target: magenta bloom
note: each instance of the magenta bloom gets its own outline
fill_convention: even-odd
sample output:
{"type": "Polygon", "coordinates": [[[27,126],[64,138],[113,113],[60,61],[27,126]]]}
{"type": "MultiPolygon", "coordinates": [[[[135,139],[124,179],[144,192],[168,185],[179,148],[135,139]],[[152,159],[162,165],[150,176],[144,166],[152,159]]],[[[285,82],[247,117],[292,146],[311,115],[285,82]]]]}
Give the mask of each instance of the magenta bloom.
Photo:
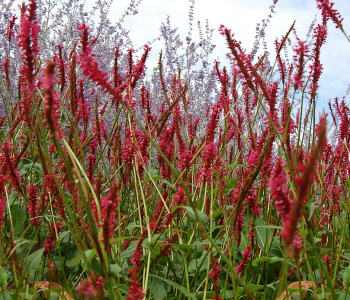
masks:
{"type": "Polygon", "coordinates": [[[20,33],[17,37],[19,38],[18,46],[21,51],[22,49],[22,59],[25,64],[25,75],[31,89],[33,90],[35,89],[34,78],[34,64],[35,66],[34,57],[39,53],[38,36],[40,31],[40,27],[36,20],[36,0],[30,0],[28,14],[26,14],[26,8],[21,16],[20,33]]]}
{"type": "Polygon", "coordinates": [[[235,269],[235,270],[239,275],[243,275],[242,274],[247,265],[249,260],[251,257],[252,251],[249,245],[244,251],[243,254],[243,258],[241,262],[235,269]]]}
{"type": "Polygon", "coordinates": [[[297,72],[294,76],[294,89],[297,90],[298,88],[302,89],[303,87],[303,75],[304,71],[305,61],[308,56],[309,49],[307,43],[302,41],[298,39],[298,42],[294,49],[295,54],[294,58],[293,56],[295,62],[297,62],[297,72]]]}
{"type": "Polygon", "coordinates": [[[130,282],[131,280],[131,284],[129,288],[128,295],[126,298],[126,300],[135,300],[142,299],[144,296],[141,285],[137,277],[137,273],[138,269],[137,266],[133,271],[130,269],[128,269],[128,274],[131,275],[130,282]]]}
{"type": "Polygon", "coordinates": [[[291,201],[286,194],[287,190],[286,184],[287,182],[287,178],[283,168],[282,161],[280,158],[277,158],[276,164],[268,187],[272,190],[271,195],[275,201],[275,205],[279,215],[286,220],[290,213],[291,209],[292,202],[291,201]]]}
{"type": "Polygon", "coordinates": [[[332,19],[332,21],[336,24],[336,28],[340,28],[343,32],[343,27],[342,23],[343,19],[338,11],[334,9],[333,8],[334,3],[333,2],[329,2],[329,0],[316,0],[317,4],[317,6],[322,12],[322,16],[326,19],[332,19]]]}
{"type": "Polygon", "coordinates": [[[57,93],[54,89],[54,85],[60,81],[54,76],[55,72],[55,63],[51,61],[48,61],[46,69],[43,69],[44,75],[40,77],[41,86],[45,89],[44,111],[45,113],[47,124],[50,130],[51,135],[55,132],[58,132],[58,137],[61,138],[62,134],[58,120],[60,118],[59,114],[58,109],[60,105],[60,100],[57,93]]]}
{"type": "Polygon", "coordinates": [[[84,297],[88,299],[95,299],[97,295],[96,291],[91,282],[91,280],[87,280],[85,279],[80,282],[77,287],[76,290],[79,297],[84,297]]]}
{"type": "Polygon", "coordinates": [[[36,185],[32,184],[30,184],[30,186],[28,188],[28,198],[30,201],[27,205],[28,213],[31,219],[30,222],[32,225],[36,226],[39,224],[39,220],[35,217],[38,217],[39,215],[39,210],[37,193],[37,189],[36,185]]]}

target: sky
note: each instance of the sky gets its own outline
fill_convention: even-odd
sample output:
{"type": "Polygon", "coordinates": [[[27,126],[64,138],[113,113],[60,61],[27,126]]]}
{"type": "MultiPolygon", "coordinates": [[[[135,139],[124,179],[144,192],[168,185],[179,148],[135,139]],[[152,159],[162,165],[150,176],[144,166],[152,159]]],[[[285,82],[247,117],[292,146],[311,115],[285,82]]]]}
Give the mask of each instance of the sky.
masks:
{"type": "MultiPolygon", "coordinates": [[[[256,24],[267,18],[270,11],[269,7],[273,4],[273,0],[197,0],[194,5],[193,36],[195,41],[199,41],[197,21],[199,20],[205,29],[206,18],[209,20],[209,27],[215,30],[213,37],[213,42],[216,46],[209,60],[213,62],[218,56],[220,61],[224,61],[228,50],[223,36],[218,33],[218,27],[222,24],[231,29],[236,39],[242,41],[242,46],[250,52],[253,46],[254,41],[256,24]]],[[[138,7],[138,14],[125,16],[123,27],[130,31],[130,36],[135,48],[141,47],[146,43],[160,36],[160,25],[165,22],[169,14],[172,28],[177,27],[182,41],[188,35],[189,27],[189,8],[192,3],[188,0],[142,0],[138,7]]],[[[321,60],[324,69],[320,81],[318,109],[326,108],[328,100],[337,97],[342,99],[345,95],[350,83],[350,44],[342,32],[330,21],[328,27],[328,36],[326,44],[321,49],[321,60]]],[[[266,30],[266,39],[269,51],[274,54],[274,40],[286,34],[294,20],[296,20],[295,28],[300,39],[305,39],[312,20],[316,17],[320,23],[321,14],[317,8],[315,0],[279,0],[276,5],[275,12],[266,30]]],[[[344,19],[343,26],[346,32],[350,35],[350,14],[346,15],[346,12],[350,12],[350,0],[335,0],[334,8],[338,10],[344,19]]],[[[109,15],[112,24],[118,21],[130,3],[130,0],[114,0],[109,15]]],[[[147,65],[150,71],[157,66],[158,55],[162,47],[162,41],[157,41],[151,45],[152,49],[147,65]]],[[[94,0],[87,0],[86,5],[93,5],[94,0]]],[[[262,54],[262,47],[258,53],[262,54]]]]}

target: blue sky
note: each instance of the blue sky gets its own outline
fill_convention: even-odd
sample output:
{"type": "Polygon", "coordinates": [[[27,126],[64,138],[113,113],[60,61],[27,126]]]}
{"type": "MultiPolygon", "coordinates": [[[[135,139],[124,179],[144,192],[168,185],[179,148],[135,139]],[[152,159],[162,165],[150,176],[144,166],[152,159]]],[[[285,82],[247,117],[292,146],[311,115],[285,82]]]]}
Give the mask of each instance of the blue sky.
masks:
{"type": "MultiPolygon", "coordinates": [[[[232,30],[235,34],[235,38],[242,41],[242,46],[249,51],[253,46],[256,24],[266,18],[270,11],[269,7],[273,4],[273,0],[197,0],[194,6],[194,15],[193,28],[194,38],[198,40],[197,20],[200,20],[203,28],[208,18],[210,28],[215,29],[213,40],[216,47],[210,61],[218,57],[223,61],[227,52],[227,48],[223,37],[216,31],[221,23],[232,30]]],[[[137,15],[130,15],[125,18],[123,24],[124,28],[130,31],[130,36],[136,49],[160,35],[159,29],[162,22],[165,22],[168,14],[173,28],[178,27],[178,32],[183,40],[189,31],[189,23],[188,16],[190,4],[189,0],[143,0],[139,6],[137,15]]],[[[335,28],[334,24],[330,22],[328,28],[329,33],[326,44],[322,48],[321,60],[325,69],[320,81],[319,102],[318,108],[321,109],[326,106],[329,99],[336,97],[343,98],[350,83],[350,44],[340,30],[335,28]]],[[[280,37],[287,32],[294,20],[296,20],[296,29],[299,37],[304,40],[310,25],[317,14],[317,20],[321,20],[321,15],[314,0],[281,0],[276,3],[275,13],[266,31],[266,38],[269,50],[273,54],[273,43],[276,37],[280,37]]],[[[346,32],[350,35],[350,16],[344,14],[350,11],[350,0],[335,0],[334,8],[338,10],[344,18],[343,24],[346,32]]],[[[131,2],[126,0],[113,1],[110,12],[110,20],[115,24],[131,2]]],[[[162,42],[158,41],[152,45],[152,51],[148,63],[149,70],[157,66],[158,53],[162,48],[162,42]]],[[[87,0],[88,5],[92,4],[94,0],[87,0]]]]}

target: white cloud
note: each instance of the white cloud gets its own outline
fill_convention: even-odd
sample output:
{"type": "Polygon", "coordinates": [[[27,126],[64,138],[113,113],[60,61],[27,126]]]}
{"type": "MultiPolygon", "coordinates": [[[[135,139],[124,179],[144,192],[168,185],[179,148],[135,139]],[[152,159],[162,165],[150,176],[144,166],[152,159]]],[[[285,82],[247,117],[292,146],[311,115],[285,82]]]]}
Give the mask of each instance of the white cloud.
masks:
{"type": "MultiPolygon", "coordinates": [[[[269,7],[273,4],[273,0],[197,0],[194,6],[193,37],[198,41],[198,30],[197,21],[200,20],[203,29],[208,18],[210,28],[215,29],[212,42],[217,45],[210,59],[211,63],[217,56],[223,63],[226,59],[227,47],[224,39],[218,32],[218,27],[222,24],[231,29],[236,39],[242,41],[242,46],[249,51],[253,48],[256,24],[267,18],[270,11],[269,7]]],[[[177,27],[182,40],[188,35],[189,27],[189,0],[143,0],[138,7],[139,14],[126,16],[123,23],[123,27],[130,31],[130,36],[136,49],[159,36],[161,23],[165,21],[169,14],[172,28],[177,27]]],[[[326,44],[322,47],[321,55],[324,71],[320,81],[319,107],[326,107],[327,100],[336,97],[342,98],[350,82],[350,74],[349,70],[350,62],[350,44],[340,30],[336,28],[330,19],[328,28],[329,32],[326,44]]],[[[269,50],[273,56],[274,50],[274,40],[285,34],[290,27],[294,20],[296,20],[296,29],[300,38],[304,39],[311,23],[315,16],[321,21],[321,12],[317,9],[315,0],[280,0],[276,5],[275,12],[266,30],[266,39],[269,50]]],[[[109,16],[112,24],[116,23],[126,10],[131,0],[114,0],[111,7],[109,16]]],[[[350,15],[344,15],[350,11],[350,0],[336,0],[334,7],[344,16],[343,26],[350,35],[350,15]]],[[[163,46],[161,41],[152,44],[152,50],[148,62],[149,70],[157,66],[158,56],[163,46]]],[[[92,7],[94,0],[86,0],[86,8],[92,7]]],[[[259,54],[263,53],[261,46],[259,54]]]]}
{"type": "MultiPolygon", "coordinates": [[[[211,29],[216,29],[212,41],[217,45],[212,60],[218,56],[223,62],[227,48],[223,37],[219,35],[217,29],[221,23],[231,29],[237,39],[242,41],[242,46],[248,50],[252,48],[254,40],[256,24],[266,18],[270,11],[269,7],[274,3],[270,0],[197,0],[194,7],[193,36],[198,37],[197,21],[200,20],[203,28],[207,18],[211,29]]],[[[186,0],[143,0],[138,8],[139,13],[135,16],[126,16],[123,26],[130,31],[130,36],[136,49],[157,37],[160,33],[159,28],[162,22],[166,22],[166,16],[170,15],[172,27],[178,27],[178,31],[182,39],[186,38],[189,28],[189,21],[188,17],[190,2],[186,0]]],[[[324,72],[321,78],[319,107],[325,107],[328,99],[343,96],[350,81],[349,71],[350,61],[350,44],[340,30],[330,21],[328,26],[329,34],[326,45],[323,46],[321,58],[324,66],[324,72]]],[[[296,29],[300,38],[305,38],[312,20],[318,14],[317,19],[321,21],[321,14],[316,5],[316,1],[308,0],[280,0],[276,5],[275,12],[266,32],[266,39],[270,52],[273,53],[274,38],[283,36],[290,27],[294,20],[296,20],[296,29]]],[[[112,4],[110,14],[112,23],[116,22],[115,16],[121,16],[130,2],[118,0],[112,4]]],[[[158,55],[162,47],[162,42],[153,43],[149,63],[150,70],[157,65],[158,55]]],[[[350,11],[350,3],[346,0],[338,0],[334,6],[341,14],[350,11]]],[[[344,15],[344,27],[350,34],[350,16],[344,15]]]]}

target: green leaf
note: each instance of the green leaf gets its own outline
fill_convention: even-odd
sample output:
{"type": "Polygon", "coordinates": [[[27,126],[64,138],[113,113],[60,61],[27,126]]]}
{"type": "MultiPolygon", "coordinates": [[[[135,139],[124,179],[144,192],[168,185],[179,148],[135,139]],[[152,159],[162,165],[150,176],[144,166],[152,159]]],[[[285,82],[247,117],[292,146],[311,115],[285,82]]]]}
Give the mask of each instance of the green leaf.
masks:
{"type": "MultiPolygon", "coordinates": [[[[206,294],[206,299],[214,299],[215,291],[207,291],[206,294]]],[[[232,292],[230,291],[226,291],[225,294],[226,294],[226,298],[224,299],[228,298],[229,299],[233,299],[234,297],[232,292]]],[[[205,292],[197,292],[196,295],[197,299],[203,299],[204,293],[205,292]]]]}
{"type": "Polygon", "coordinates": [[[188,268],[188,272],[190,273],[195,273],[200,266],[199,272],[206,270],[208,263],[209,256],[207,255],[207,251],[203,251],[202,256],[199,258],[193,260],[189,263],[188,268]]]}
{"type": "Polygon", "coordinates": [[[347,289],[350,285],[350,266],[348,266],[348,267],[345,271],[343,275],[343,284],[347,289]]]}
{"type": "Polygon", "coordinates": [[[222,210],[218,210],[218,211],[213,212],[212,216],[214,220],[215,219],[216,220],[220,218],[224,213],[222,210]]]}
{"type": "Polygon", "coordinates": [[[223,194],[227,194],[231,189],[236,187],[236,186],[239,181],[240,180],[236,178],[230,179],[226,178],[228,179],[224,179],[226,183],[226,185],[223,192],[225,193],[223,194]]]}
{"type": "Polygon", "coordinates": [[[58,240],[62,241],[61,240],[63,241],[61,242],[67,242],[70,236],[70,231],[63,231],[65,232],[61,232],[59,235],[58,240]]]}
{"type": "Polygon", "coordinates": [[[38,268],[41,262],[43,255],[45,249],[43,248],[40,249],[28,256],[26,260],[25,265],[29,270],[34,270],[35,272],[38,268]]]}
{"type": "Polygon", "coordinates": [[[120,271],[121,273],[122,269],[119,265],[120,264],[111,264],[110,267],[110,272],[113,277],[119,277],[120,275],[120,271]]]}
{"type": "Polygon", "coordinates": [[[308,231],[304,230],[299,230],[299,234],[303,237],[306,238],[309,233],[308,231]]]}
{"type": "Polygon", "coordinates": [[[23,165],[23,166],[20,170],[20,176],[24,175],[29,172],[31,171],[35,171],[41,174],[43,173],[42,167],[40,163],[36,163],[33,165],[31,161],[31,164],[27,164],[23,165]]]}
{"type": "MultiPolygon", "coordinates": [[[[101,264],[99,258],[95,257],[96,253],[97,253],[96,249],[90,249],[85,251],[85,255],[87,259],[87,261],[91,263],[91,266],[92,270],[101,276],[103,276],[103,274],[101,264]]],[[[87,268],[87,266],[85,265],[82,267],[87,268]]]]}
{"type": "MultiPolygon", "coordinates": [[[[192,208],[193,207],[185,206],[176,206],[185,210],[191,218],[196,220],[196,216],[192,208]]],[[[198,216],[202,223],[205,224],[208,220],[208,219],[207,215],[203,212],[202,212],[197,209],[196,210],[198,216]]]]}
{"type": "MultiPolygon", "coordinates": [[[[199,246],[207,245],[209,245],[212,243],[207,239],[206,239],[202,241],[196,241],[192,244],[194,245],[199,246]]],[[[215,242],[216,245],[226,245],[226,243],[224,243],[221,239],[217,239],[215,242]]]]}
{"type": "Polygon", "coordinates": [[[5,269],[4,269],[0,267],[0,288],[3,289],[7,286],[7,275],[5,269]]]}
{"type": "Polygon", "coordinates": [[[91,250],[91,249],[85,251],[85,255],[88,260],[90,260],[95,256],[97,252],[95,248],[91,250]]]}
{"type": "Polygon", "coordinates": [[[155,179],[154,178],[154,177],[158,177],[159,176],[160,178],[160,174],[159,170],[153,169],[151,169],[149,173],[151,178],[155,179]]]}
{"type": "Polygon", "coordinates": [[[18,202],[17,197],[19,193],[17,191],[13,191],[9,196],[9,203],[11,207],[14,203],[15,204],[16,199],[18,202]]]}
{"type": "Polygon", "coordinates": [[[29,171],[33,164],[35,158],[35,154],[34,156],[27,157],[20,161],[18,165],[18,167],[20,170],[20,174],[21,176],[29,171]]]}
{"type": "Polygon", "coordinates": [[[229,205],[225,206],[225,211],[230,211],[235,208],[234,207],[233,205],[232,205],[229,205]]]}
{"type": "Polygon", "coordinates": [[[18,205],[13,205],[11,208],[11,215],[13,220],[14,226],[14,234],[18,236],[19,236],[23,233],[26,228],[25,223],[26,223],[27,215],[18,205]]]}
{"type": "Polygon", "coordinates": [[[151,179],[154,181],[159,181],[163,178],[160,176],[154,176],[149,178],[148,178],[144,180],[144,182],[148,182],[152,180],[151,179]]]}
{"type": "Polygon", "coordinates": [[[260,248],[264,248],[266,242],[267,236],[268,234],[269,236],[268,241],[271,237],[270,230],[270,226],[266,226],[266,223],[262,220],[259,218],[257,218],[255,223],[256,225],[256,230],[258,245],[260,248]]]}
{"type": "MultiPolygon", "coordinates": [[[[264,285],[258,285],[250,284],[248,281],[247,286],[247,287],[251,293],[253,293],[264,288],[264,285]]],[[[243,287],[239,287],[237,290],[237,295],[239,296],[243,296],[245,292],[243,287]]]]}
{"type": "Polygon", "coordinates": [[[179,244],[178,246],[179,250],[186,252],[193,248],[195,246],[192,244],[179,244]]]}
{"type": "Polygon", "coordinates": [[[311,203],[310,208],[309,221],[312,217],[314,212],[319,206],[314,204],[315,203],[311,203]]]}
{"type": "Polygon", "coordinates": [[[314,237],[314,243],[316,244],[321,241],[322,241],[322,239],[314,237]]]}
{"type": "Polygon", "coordinates": [[[158,279],[154,281],[151,287],[151,292],[153,296],[156,300],[163,300],[165,297],[167,293],[163,282],[160,280],[158,279]]]}
{"type": "Polygon", "coordinates": [[[339,296],[338,300],[350,300],[350,294],[345,292],[341,292],[343,293],[335,293],[339,295],[339,296]]]}
{"type": "Polygon", "coordinates": [[[144,182],[148,182],[153,180],[154,181],[160,181],[170,186],[172,186],[172,184],[168,181],[162,178],[159,171],[157,170],[151,169],[149,173],[147,171],[148,175],[148,178],[145,179],[144,182]]]}
{"type": "Polygon", "coordinates": [[[77,256],[72,259],[68,261],[67,260],[66,266],[67,264],[68,268],[72,268],[73,267],[78,263],[81,264],[79,263],[83,260],[83,256],[81,255],[79,255],[77,256]]]}
{"type": "Polygon", "coordinates": [[[127,249],[120,254],[120,259],[124,259],[129,258],[131,257],[137,245],[138,241],[132,241],[127,249]]]}
{"type": "Polygon", "coordinates": [[[103,276],[103,273],[100,261],[98,258],[94,257],[91,261],[91,266],[93,271],[101,276],[103,276]]]}
{"type": "Polygon", "coordinates": [[[318,297],[315,299],[321,299],[319,300],[324,299],[330,299],[328,297],[332,295],[332,293],[326,292],[323,293],[316,296],[318,297]]]}
{"type": "Polygon", "coordinates": [[[346,178],[346,185],[349,189],[350,187],[350,178],[346,178]]]}
{"type": "Polygon", "coordinates": [[[339,203],[342,210],[346,211],[347,210],[347,206],[346,203],[345,203],[341,201],[339,203]]]}
{"type": "Polygon", "coordinates": [[[5,292],[3,296],[1,292],[0,294],[0,300],[13,300],[12,295],[10,292],[5,292]]]}
{"type": "Polygon", "coordinates": [[[33,241],[24,239],[23,240],[19,241],[21,240],[17,240],[17,242],[15,246],[16,247],[13,247],[10,253],[10,256],[12,256],[12,255],[17,249],[21,247],[25,244],[31,245],[32,243],[33,245],[33,241]]]}
{"type": "Polygon", "coordinates": [[[164,278],[159,277],[155,275],[150,275],[163,281],[169,285],[180,291],[182,293],[187,297],[191,298],[191,299],[195,300],[197,299],[195,295],[194,294],[189,292],[185,287],[181,286],[175,282],[168,280],[164,278]]]}
{"type": "Polygon", "coordinates": [[[125,284],[121,284],[117,285],[113,288],[116,289],[120,292],[121,292],[126,295],[128,294],[129,287],[125,284]]]}
{"type": "Polygon", "coordinates": [[[253,260],[252,264],[253,266],[257,266],[261,264],[261,263],[266,261],[267,262],[270,264],[281,261],[285,260],[284,259],[277,257],[261,257],[261,258],[253,260]]]}

